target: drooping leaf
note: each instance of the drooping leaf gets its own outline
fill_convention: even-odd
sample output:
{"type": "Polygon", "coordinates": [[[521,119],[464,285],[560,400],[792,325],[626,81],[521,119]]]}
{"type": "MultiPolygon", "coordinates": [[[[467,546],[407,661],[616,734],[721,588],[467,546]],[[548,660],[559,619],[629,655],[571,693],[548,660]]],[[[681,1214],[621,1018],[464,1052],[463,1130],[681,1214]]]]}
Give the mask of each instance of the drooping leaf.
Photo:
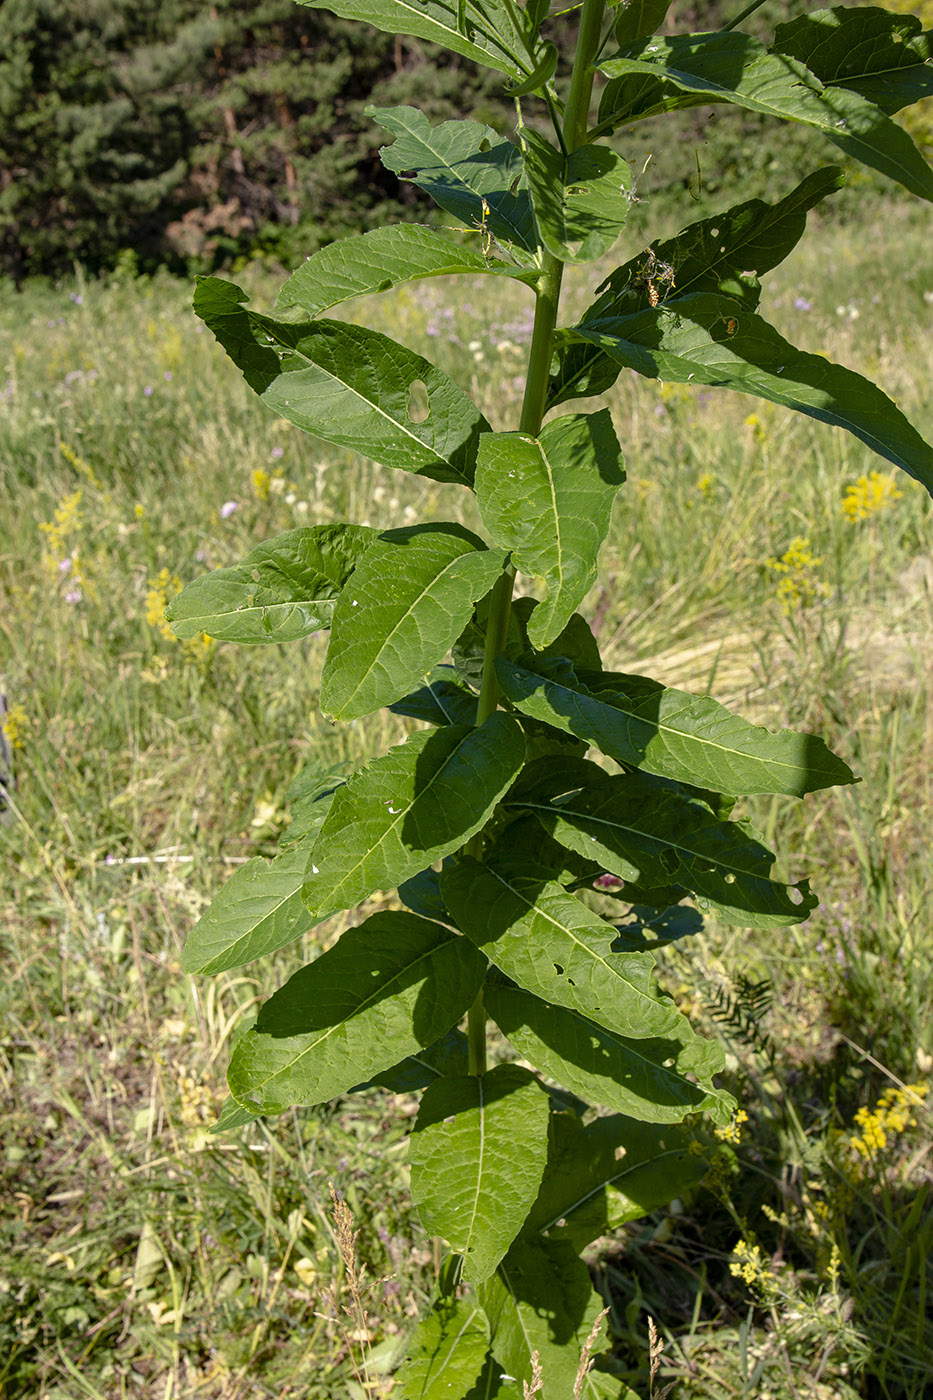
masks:
{"type": "MultiPolygon", "coordinates": [[[[477,1296],[490,1322],[493,1355],[509,1376],[526,1385],[531,1381],[533,1351],[538,1353],[544,1386],[539,1400],[568,1400],[573,1395],[583,1346],[603,1306],[602,1298],[594,1291],[586,1265],[566,1241],[522,1238],[513,1246],[497,1273],[479,1287],[477,1296]]],[[[586,1400],[594,1400],[605,1393],[596,1388],[597,1383],[586,1377],[578,1394],[586,1400]]],[[[591,1351],[596,1356],[606,1347],[604,1322],[591,1351]]]]}
{"type": "Polygon", "coordinates": [[[309,859],[303,895],[307,907],[318,916],[357,905],[376,889],[391,889],[460,846],[482,827],[522,766],[525,746],[519,724],[500,711],[476,729],[453,725],[417,733],[358,771],[338,792],[309,859]]]}
{"type": "Polygon", "coordinates": [[[478,437],[489,426],[466,394],[428,361],[385,336],[364,327],[322,319],[300,323],[278,321],[245,308],[246,294],[234,284],[211,276],[198,281],[193,306],[264,403],[277,414],[322,439],[359,452],[385,465],[409,470],[436,480],[471,485],[478,437]],[[413,388],[426,390],[429,412],[423,421],[413,422],[411,406],[413,388]]]}
{"type": "Polygon", "coordinates": [[[608,408],[596,413],[565,415],[547,424],[536,438],[521,433],[487,433],[480,440],[475,487],[482,519],[493,541],[513,553],[513,563],[522,572],[543,576],[548,587],[548,597],[533,610],[527,624],[529,641],[541,649],[557,639],[596,580],[599,550],[608,532],[612,503],[625,478],[622,455],[608,408]]]}
{"type": "Polygon", "coordinates": [[[176,636],[185,639],[205,633],[217,640],[246,644],[266,644],[292,641],[329,626],[338,595],[378,532],[367,527],[338,524],[295,529],[261,544],[236,565],[211,572],[193,581],[168,603],[165,614],[176,636]]]}
{"type": "Polygon", "coordinates": [[[527,189],[522,187],[523,169],[522,155],[515,145],[499,136],[492,128],[475,121],[449,121],[432,128],[423,113],[412,107],[382,108],[369,107],[366,112],[398,139],[380,152],[383,164],[394,173],[408,176],[441,207],[470,228],[485,229],[495,238],[532,254],[537,248],[535,224],[527,189]]]}
{"type": "Polygon", "coordinates": [[[367,1080],[446,1034],[465,1013],[483,980],[486,962],[467,940],[451,930],[404,912],[381,912],[345,932],[336,945],[293,975],[261,1008],[255,1027],[236,1044],[228,1071],[228,1085],[237,1102],[253,1112],[280,1113],[290,1106],[323,1103],[367,1080]]]}
{"type": "Polygon", "coordinates": [[[574,1114],[556,1113],[551,1116],[551,1150],[540,1191],[525,1227],[568,1240],[578,1252],[593,1240],[672,1201],[702,1179],[709,1165],[703,1155],[689,1152],[690,1137],[680,1126],[647,1124],[619,1114],[599,1117],[586,1125],[574,1114]]]}
{"type": "Polygon", "coordinates": [[[670,1000],[659,995],[654,978],[654,959],[647,953],[612,952],[615,928],[547,877],[547,871],[511,854],[508,831],[482,862],[465,855],[443,873],[441,884],[444,899],[459,927],[504,974],[544,1001],[568,1007],[627,1037],[657,1037],[682,1032],[687,1024],[670,1000]]]}
{"type": "Polygon", "coordinates": [[[582,263],[602,256],[616,241],[628,215],[632,182],[631,169],[623,158],[604,146],[585,145],[566,156],[535,130],[523,127],[521,135],[525,148],[524,168],[539,237],[550,253],[563,262],[582,263]]]}
{"type": "Polygon", "coordinates": [[[449,915],[440,890],[440,874],[431,866],[398,885],[398,895],[404,906],[420,916],[450,923],[449,915]]]}
{"type": "MultiPolygon", "coordinates": [[[[759,300],[759,277],[782,262],[797,244],[805,229],[808,210],[839,188],[844,178],[840,167],[830,165],[807,176],[791,193],[773,205],[754,199],[687,226],[674,237],[655,244],[613,272],[599,288],[597,298],[580,319],[585,323],[629,315],[651,307],[652,294],[673,309],[680,296],[712,290],[741,298],[753,311],[759,300]]],[[[621,364],[590,343],[570,341],[559,346],[559,365],[549,389],[549,405],[606,390],[619,375],[621,364]]]]}
{"type": "Polygon", "coordinates": [[[502,691],[517,708],[589,741],[611,758],[672,780],[711,786],[728,795],[770,793],[798,796],[830,786],[855,782],[850,769],[815,736],[784,730],[773,733],[733,714],[713,699],[666,688],[649,678],[612,673],[585,673],[579,678],[567,662],[535,662],[535,669],[505,660],[496,665],[502,691]]]}
{"type": "Polygon", "coordinates": [[[309,914],[300,896],[311,842],[307,841],[268,860],[257,856],[236,870],[223,886],[189,934],[182,956],[182,970],[191,973],[214,973],[240,966],[293,942],[320,922],[309,914]]]}
{"type": "Polygon", "coordinates": [[[456,723],[470,726],[475,723],[478,697],[459,682],[455,668],[444,665],[433,667],[422,687],[387,707],[394,713],[437,725],[456,723]]]}
{"type": "Polygon", "coordinates": [[[474,602],[487,593],[506,562],[505,551],[485,549],[481,540],[459,525],[429,525],[387,532],[369,550],[355,570],[334,611],[330,641],[321,681],[321,707],[325,714],[344,720],[359,718],[399,698],[445,656],[472,615],[474,602]]]}
{"type": "Polygon", "coordinates": [[[533,1074],[517,1065],[501,1064],[484,1074],[440,1078],[426,1088],[409,1145],[412,1199],[428,1234],[443,1236],[454,1251],[463,1255],[463,1276],[467,1282],[478,1284],[491,1275],[518,1234],[538,1193],[547,1157],[549,1105],[547,1096],[533,1074]]]}
{"type": "Polygon", "coordinates": [[[302,313],[312,319],[328,308],[354,297],[386,290],[401,283],[431,277],[458,274],[506,275],[533,284],[539,273],[485,257],[482,252],[453,242],[450,237],[425,226],[407,223],[386,226],[328,244],[309,257],[287,280],[277,296],[275,311],[289,319],[302,313]]]}
{"type": "MultiPolygon", "coordinates": [[[[599,646],[589,624],[581,614],[574,613],[552,642],[540,649],[540,655],[549,658],[561,656],[570,661],[573,665],[594,671],[602,668],[599,646]]],[[[510,634],[505,653],[517,660],[530,649],[529,631],[533,615],[539,606],[538,600],[527,596],[513,599],[510,614],[510,634]]]]}
{"type": "Polygon", "coordinates": [[[801,15],[786,23],[777,26],[771,52],[787,55],[801,62],[826,85],[852,88],[888,115],[933,94],[933,35],[924,32],[918,15],[893,13],[883,8],[874,6],[853,8],[833,7],[801,15]]]}
{"type": "Polygon", "coordinates": [[[881,389],[853,371],[792,347],[773,327],[732,298],[710,293],[698,293],[628,315],[583,322],[563,335],[567,340],[588,343],[622,366],[652,378],[726,388],[764,398],[823,422],[845,428],[885,459],[902,468],[933,493],[933,450],[881,389]]]}
{"type": "Polygon", "coordinates": [[[818,902],[805,881],[791,887],[768,878],[774,858],[745,822],[722,822],[703,804],[674,789],[647,781],[641,773],[600,777],[578,790],[562,795],[559,781],[552,789],[553,796],[520,803],[532,809],[550,835],[579,854],[601,862],[609,872],[641,886],[676,884],[698,896],[728,922],[753,927],[781,926],[804,921],[818,902]]]}
{"type": "Polygon", "coordinates": [[[405,1360],[394,1378],[398,1400],[460,1400],[466,1391],[478,1378],[485,1364],[489,1343],[489,1327],[484,1313],[476,1304],[463,1299],[445,1298],[435,1303],[425,1318],[418,1324],[407,1345],[405,1360]]]}
{"type": "Polygon", "coordinates": [[[532,65],[520,31],[513,17],[515,12],[500,0],[484,0],[481,6],[469,0],[392,0],[326,0],[297,0],[311,7],[328,9],[344,18],[361,21],[387,33],[409,35],[435,43],[514,78],[521,79],[532,65]]]}
{"type": "Polygon", "coordinates": [[[727,1122],[735,1102],[729,1094],[713,1087],[711,1080],[724,1066],[724,1053],[719,1045],[700,1039],[687,1027],[684,1033],[653,1039],[631,1039],[606,1029],[573,1010],[549,1004],[525,990],[491,976],[486,981],[485,1002],[492,1018],[522,1057],[547,1076],[573,1091],[586,1101],[652,1124],[680,1122],[689,1113],[708,1111],[717,1122],[727,1122]]]}
{"type": "Polygon", "coordinates": [[[618,5],[618,16],[615,22],[614,30],[615,38],[621,47],[650,36],[656,32],[662,23],[670,7],[671,0],[627,0],[622,0],[618,5]]]}
{"type": "Polygon", "coordinates": [[[611,79],[635,72],[662,79],[688,92],[815,128],[845,153],[894,180],[922,198],[933,201],[933,173],[907,133],[860,93],[844,87],[827,87],[798,59],[769,51],[760,41],[738,30],[651,38],[629,46],[620,54],[597,65],[611,79]]]}
{"type": "Polygon", "coordinates": [[[424,1089],[436,1080],[447,1075],[459,1075],[468,1073],[468,1044],[466,1035],[458,1029],[453,1029],[433,1045],[417,1051],[387,1070],[375,1075],[361,1088],[380,1087],[399,1094],[412,1094],[424,1089]]]}

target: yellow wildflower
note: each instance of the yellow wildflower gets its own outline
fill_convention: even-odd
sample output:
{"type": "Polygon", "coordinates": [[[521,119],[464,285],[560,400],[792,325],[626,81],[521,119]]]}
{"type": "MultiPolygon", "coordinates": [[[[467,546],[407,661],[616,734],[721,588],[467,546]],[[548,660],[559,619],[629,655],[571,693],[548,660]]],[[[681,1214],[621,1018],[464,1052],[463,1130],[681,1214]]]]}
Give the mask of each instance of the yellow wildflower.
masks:
{"type": "Polygon", "coordinates": [[[790,543],[786,551],[780,558],[770,557],[765,561],[767,568],[780,576],[776,592],[784,614],[789,617],[795,609],[810,607],[818,598],[828,596],[829,587],[815,575],[823,563],[822,557],[813,555],[809,538],[797,536],[790,543]]]}
{"type": "Polygon", "coordinates": [[[696,483],[696,489],[702,496],[708,499],[712,494],[714,483],[714,477],[709,473],[705,471],[698,479],[696,483]]]}
{"type": "Polygon", "coordinates": [[[715,1129],[715,1136],[721,1141],[737,1144],[741,1142],[742,1134],[741,1125],[749,1120],[746,1112],[740,1109],[735,1114],[729,1124],[715,1129]]]}
{"type": "Polygon", "coordinates": [[[47,544],[47,558],[51,563],[53,572],[58,570],[59,556],[67,555],[67,542],[69,537],[79,532],[84,523],[80,508],[83,493],[80,488],[70,495],[65,497],[55,509],[51,522],[40,522],[39,529],[46,538],[47,544]]]}
{"type": "Polygon", "coordinates": [[[265,501],[269,500],[271,479],[270,474],[261,468],[256,468],[251,473],[251,483],[254,496],[261,501],[265,501]]]}
{"type": "Polygon", "coordinates": [[[848,484],[842,503],[842,511],[849,523],[854,524],[875,514],[903,496],[895,484],[893,473],[886,475],[874,470],[869,474],[860,476],[854,484],[848,484]]]}
{"type": "Polygon", "coordinates": [[[27,712],[23,704],[15,703],[7,710],[0,729],[11,750],[22,750],[25,746],[26,736],[29,732],[30,726],[27,712]]]}
{"type": "Polygon", "coordinates": [[[98,489],[102,489],[102,484],[90,464],[65,442],[60,441],[58,445],[60,453],[65,459],[78,473],[86,478],[91,485],[98,489]]]}
{"type": "Polygon", "coordinates": [[[164,614],[169,601],[182,590],[181,580],[164,567],[155,578],[149,581],[146,599],[146,621],[153,628],[167,641],[177,640],[164,614]]]}
{"type": "Polygon", "coordinates": [[[761,421],[757,415],[753,413],[747,416],[744,421],[745,426],[751,429],[755,441],[760,443],[764,441],[766,437],[766,431],[761,421]]]}
{"type": "Polygon", "coordinates": [[[762,1296],[775,1292],[776,1279],[763,1257],[760,1246],[750,1243],[743,1239],[739,1239],[733,1249],[733,1257],[730,1263],[730,1272],[733,1277],[741,1278],[747,1286],[762,1296]]]}
{"type": "Polygon", "coordinates": [[[925,1100],[928,1085],[921,1082],[901,1087],[893,1086],[883,1092],[873,1110],[863,1107],[856,1112],[855,1121],[861,1132],[850,1136],[849,1145],[858,1156],[868,1159],[885,1150],[894,1139],[911,1127],[918,1126],[913,1109],[925,1100]]]}

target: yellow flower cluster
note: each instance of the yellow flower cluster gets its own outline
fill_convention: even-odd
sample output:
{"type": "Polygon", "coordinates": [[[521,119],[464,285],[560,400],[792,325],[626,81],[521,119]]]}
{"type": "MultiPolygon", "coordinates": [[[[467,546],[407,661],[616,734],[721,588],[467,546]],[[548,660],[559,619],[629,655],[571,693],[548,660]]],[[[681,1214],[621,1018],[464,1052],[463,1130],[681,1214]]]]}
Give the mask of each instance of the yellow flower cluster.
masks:
{"type": "Polygon", "coordinates": [[[854,524],[875,514],[903,496],[895,484],[893,474],[886,475],[874,470],[869,474],[860,476],[854,484],[848,484],[842,504],[842,511],[849,523],[854,524]]]}
{"type": "Polygon", "coordinates": [[[261,468],[256,468],[251,473],[251,484],[253,493],[257,500],[264,501],[269,500],[272,478],[270,473],[261,468]]]}
{"type": "Polygon", "coordinates": [[[733,1257],[730,1263],[730,1272],[733,1277],[741,1278],[745,1284],[763,1297],[775,1291],[775,1277],[763,1258],[760,1246],[741,1239],[733,1247],[733,1257]]]}
{"type": "Polygon", "coordinates": [[[83,458],[67,443],[59,441],[59,452],[69,464],[94,487],[99,490],[103,489],[102,484],[90,464],[83,458]]]}
{"type": "Polygon", "coordinates": [[[715,1137],[721,1141],[738,1144],[742,1141],[742,1125],[748,1121],[748,1116],[746,1112],[740,1109],[735,1114],[729,1124],[715,1129],[715,1137]]]}
{"type": "Polygon", "coordinates": [[[22,704],[14,703],[7,711],[0,729],[11,750],[22,750],[25,746],[26,736],[29,732],[30,726],[27,712],[22,704]]]}
{"type": "Polygon", "coordinates": [[[914,1110],[926,1097],[927,1085],[921,1082],[916,1084],[889,1088],[882,1094],[873,1110],[862,1108],[855,1113],[855,1122],[861,1131],[849,1137],[849,1145],[861,1157],[868,1159],[881,1152],[895,1139],[909,1128],[917,1126],[914,1110]]]}
{"type": "Polygon", "coordinates": [[[758,416],[754,413],[747,416],[744,421],[746,427],[751,429],[754,440],[759,443],[763,443],[766,437],[766,432],[764,426],[758,416]]]}
{"type": "Polygon", "coordinates": [[[817,571],[823,564],[822,557],[813,555],[809,538],[797,536],[790,543],[784,554],[779,558],[771,557],[766,560],[766,567],[780,576],[776,591],[784,616],[790,616],[795,610],[810,607],[818,598],[828,596],[829,587],[817,577],[817,571]]]}
{"type": "Polygon", "coordinates": [[[712,495],[715,479],[710,473],[706,472],[699,477],[696,483],[696,489],[705,499],[709,499],[712,495]]]}
{"type": "MultiPolygon", "coordinates": [[[[173,643],[179,641],[165,617],[165,611],[169,603],[182,589],[181,580],[164,567],[155,578],[150,579],[147,590],[145,614],[147,623],[166,641],[173,643]]],[[[195,637],[184,640],[183,651],[189,659],[205,662],[213,652],[215,642],[205,633],[200,633],[195,637]]]]}
{"type": "Polygon", "coordinates": [[[83,493],[80,488],[61,501],[54,511],[53,520],[49,522],[40,522],[39,527],[47,542],[47,557],[51,562],[53,571],[57,571],[59,559],[68,553],[68,538],[81,530],[84,522],[80,507],[83,493]]]}

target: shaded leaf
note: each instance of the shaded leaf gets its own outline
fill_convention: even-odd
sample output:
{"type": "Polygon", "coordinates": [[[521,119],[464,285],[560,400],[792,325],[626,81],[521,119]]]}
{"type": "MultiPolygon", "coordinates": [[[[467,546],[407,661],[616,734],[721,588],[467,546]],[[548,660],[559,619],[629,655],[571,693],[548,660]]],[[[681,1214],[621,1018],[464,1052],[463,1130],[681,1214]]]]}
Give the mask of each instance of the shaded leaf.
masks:
{"type": "MultiPolygon", "coordinates": [[[[539,654],[546,658],[564,657],[574,665],[587,670],[600,670],[602,666],[598,643],[586,619],[578,613],[574,613],[552,642],[540,649],[539,654]]],[[[506,654],[517,660],[531,648],[528,634],[533,614],[539,605],[538,600],[527,596],[513,599],[510,614],[510,624],[516,624],[516,631],[510,626],[510,636],[506,648],[506,654]]]]}
{"type": "Polygon", "coordinates": [[[337,597],[364,553],[378,534],[367,527],[339,524],[296,529],[263,543],[249,553],[240,564],[208,573],[192,582],[167,604],[165,614],[176,636],[185,639],[205,633],[218,640],[249,644],[280,643],[297,639],[330,625],[337,597]]]}
{"type": "Polygon", "coordinates": [[[321,707],[325,714],[344,720],[359,718],[400,697],[446,654],[472,616],[474,602],[488,593],[507,560],[504,550],[487,550],[476,536],[458,525],[425,525],[386,533],[375,542],[361,561],[337,603],[331,625],[331,635],[321,681],[321,707]]]}
{"type": "Polygon", "coordinates": [[[330,307],[363,294],[382,292],[398,284],[429,277],[462,274],[505,275],[534,284],[539,272],[484,257],[482,252],[453,242],[449,237],[426,226],[405,223],[383,227],[331,243],[315,252],[289,277],[278,294],[275,310],[291,320],[295,314],[315,317],[330,307]]]}
{"type": "Polygon", "coordinates": [[[843,86],[854,90],[889,115],[910,104],[933,95],[933,35],[924,32],[918,15],[896,14],[876,6],[851,8],[829,8],[802,15],[776,28],[771,50],[799,60],[827,86],[843,86]]]}
{"type": "Polygon", "coordinates": [[[307,851],[315,839],[329,811],[335,791],[347,781],[346,770],[349,764],[343,763],[324,768],[318,763],[310,763],[300,772],[287,791],[286,798],[291,822],[279,839],[280,850],[302,843],[307,851]]]}
{"type": "Polygon", "coordinates": [[[426,1088],[409,1145],[412,1197],[427,1233],[443,1237],[455,1252],[464,1255],[463,1277],[476,1285],[491,1275],[518,1234],[537,1195],[547,1158],[549,1105],[547,1095],[529,1071],[513,1064],[501,1064],[484,1074],[439,1078],[426,1088]]]}
{"type": "Polygon", "coordinates": [[[485,972],[485,960],[462,935],[408,913],[380,912],[343,934],[336,945],[293,975],[261,1008],[254,1028],[236,1044],[228,1071],[229,1088],[239,1104],[255,1112],[277,1114],[293,1104],[308,1105],[325,1102],[367,1080],[444,1035],[459,1021],[475,998],[485,972]]]}
{"type": "Polygon", "coordinates": [[[622,46],[650,36],[656,32],[661,25],[670,7],[671,0],[627,0],[622,0],[618,5],[618,17],[615,22],[614,32],[617,42],[622,46]]]}
{"type": "Polygon", "coordinates": [[[478,435],[489,426],[466,394],[424,358],[369,328],[321,319],[302,323],[282,322],[249,310],[241,304],[249,299],[235,284],[211,277],[198,279],[193,308],[241,370],[250,386],[275,413],[322,439],[352,449],[385,465],[412,471],[432,479],[471,485],[478,435]],[[413,386],[424,386],[430,410],[422,422],[412,422],[410,407],[413,386]]]}
{"type": "Polygon", "coordinates": [[[478,1378],[485,1364],[489,1343],[489,1329],[484,1313],[477,1305],[468,1301],[449,1298],[438,1301],[415,1329],[407,1345],[405,1360],[395,1377],[398,1400],[460,1400],[464,1393],[478,1378]]]}
{"type": "Polygon", "coordinates": [[[596,413],[565,415],[544,426],[537,438],[518,433],[487,433],[480,440],[475,487],[482,520],[494,542],[513,552],[513,563],[522,572],[543,576],[548,588],[548,598],[534,609],[527,622],[528,638],[537,649],[553,643],[570,623],[576,608],[596,581],[599,550],[608,532],[612,503],[625,478],[622,454],[608,409],[596,413]]]}
{"type": "Polygon", "coordinates": [[[500,712],[475,729],[452,725],[418,733],[358,771],[334,796],[333,804],[310,856],[302,895],[308,907],[319,916],[357,905],[376,889],[391,889],[461,845],[482,827],[520,769],[524,758],[524,741],[517,721],[500,712]]]}
{"type": "Polygon", "coordinates": [[[446,121],[432,128],[423,113],[412,107],[381,108],[369,107],[366,112],[397,138],[393,145],[379,151],[385,168],[411,179],[442,208],[471,228],[485,228],[492,236],[532,253],[538,245],[528,190],[522,187],[523,169],[522,155],[515,145],[499,136],[492,128],[475,121],[446,121]]]}
{"type": "Polygon", "coordinates": [[[851,770],[816,737],[788,730],[771,732],[731,713],[715,700],[667,688],[648,678],[614,673],[586,673],[580,678],[566,662],[537,662],[535,670],[507,661],[496,663],[502,691],[517,708],[589,741],[611,758],[673,780],[712,786],[730,796],[765,792],[796,796],[830,786],[855,782],[851,770]]]}
{"type": "Polygon", "coordinates": [[[469,726],[475,725],[478,697],[459,682],[455,668],[442,665],[433,668],[422,687],[387,707],[394,713],[437,725],[454,723],[469,726]]]}
{"type": "Polygon", "coordinates": [[[566,157],[539,133],[530,128],[522,128],[521,137],[525,147],[524,169],[540,240],[553,256],[564,262],[582,263],[602,256],[616,241],[628,215],[632,182],[631,170],[623,158],[604,146],[583,145],[566,157]]]}
{"type": "Polygon", "coordinates": [[[466,1035],[458,1029],[453,1029],[433,1045],[417,1051],[390,1068],[372,1077],[361,1089],[380,1087],[399,1094],[411,1094],[422,1090],[439,1078],[448,1075],[459,1075],[468,1073],[468,1043],[466,1035]]]}
{"type": "Polygon", "coordinates": [[[485,1000],[490,1015],[521,1056],[541,1072],[590,1102],[647,1122],[664,1123],[680,1122],[687,1114],[705,1110],[719,1123],[727,1122],[735,1102],[729,1094],[712,1086],[712,1076],[722,1071],[725,1059],[721,1046],[699,1038],[687,1027],[684,1033],[655,1039],[631,1039],[602,1027],[577,1012],[547,1003],[527,991],[491,976],[487,979],[485,1000]]]}

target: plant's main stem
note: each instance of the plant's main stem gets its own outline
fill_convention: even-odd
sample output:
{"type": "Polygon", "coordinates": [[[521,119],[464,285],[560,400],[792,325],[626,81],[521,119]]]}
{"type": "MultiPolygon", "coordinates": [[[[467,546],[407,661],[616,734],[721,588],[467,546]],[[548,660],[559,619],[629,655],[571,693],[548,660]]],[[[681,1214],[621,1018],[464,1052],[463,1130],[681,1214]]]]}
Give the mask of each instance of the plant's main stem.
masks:
{"type": "MultiPolygon", "coordinates": [[[[520,420],[519,431],[533,437],[539,435],[545,411],[554,333],[557,320],[564,264],[544,249],[541,274],[536,291],[535,316],[520,420]]],[[[564,117],[563,142],[568,155],[586,143],[594,74],[593,62],[599,50],[606,0],[584,0],[567,104],[564,117]]],[[[511,567],[505,570],[490,594],[483,671],[476,723],[480,725],[496,710],[500,696],[494,660],[505,651],[515,570],[511,567]]],[[[482,988],[468,1014],[468,1065],[470,1074],[481,1075],[486,1071],[486,1019],[482,988]]],[[[467,847],[477,857],[482,853],[482,835],[477,835],[467,847]]]]}

